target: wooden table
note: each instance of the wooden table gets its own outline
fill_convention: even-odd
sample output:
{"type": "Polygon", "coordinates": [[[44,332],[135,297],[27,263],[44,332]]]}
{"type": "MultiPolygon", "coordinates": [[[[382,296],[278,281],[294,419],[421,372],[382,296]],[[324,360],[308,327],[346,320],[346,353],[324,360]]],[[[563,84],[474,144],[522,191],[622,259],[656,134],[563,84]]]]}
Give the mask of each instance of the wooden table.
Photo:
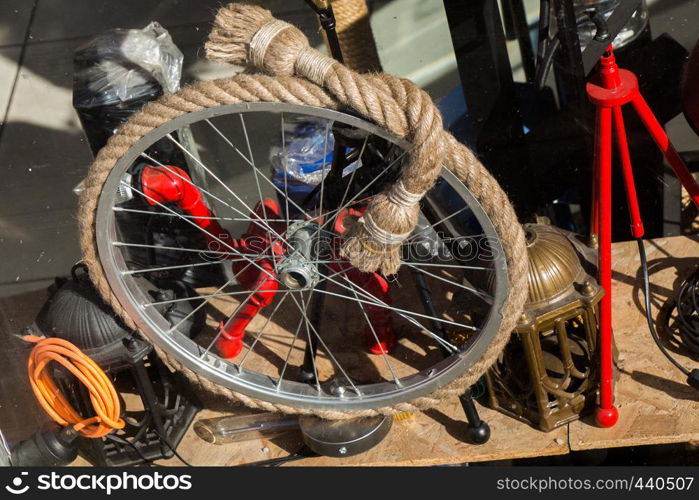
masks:
{"type": "MultiPolygon", "coordinates": [[[[293,462],[288,465],[430,465],[499,460],[565,454],[572,450],[579,450],[699,440],[699,394],[685,384],[683,375],[668,362],[653,343],[645,322],[641,285],[640,264],[634,241],[614,244],[614,282],[613,287],[614,331],[620,354],[620,377],[616,389],[616,402],[620,411],[620,421],[612,429],[601,429],[594,426],[590,417],[545,433],[492,410],[480,407],[481,416],[491,425],[492,437],[488,443],[478,446],[464,443],[465,419],[458,401],[447,402],[437,409],[395,422],[387,438],[373,449],[362,455],[340,459],[324,457],[308,458],[293,462]]],[[[682,237],[655,239],[646,243],[651,276],[654,314],[675,294],[680,283],[699,262],[699,237],[682,237]]],[[[301,447],[300,436],[290,435],[281,439],[248,441],[243,443],[219,446],[204,443],[190,429],[178,449],[182,457],[193,465],[235,465],[286,456],[301,447]]],[[[697,366],[698,357],[693,360],[678,354],[682,362],[689,366],[697,366]]],[[[223,414],[210,410],[204,410],[198,418],[223,414]]],[[[170,459],[162,464],[179,465],[179,459],[170,459]]]]}

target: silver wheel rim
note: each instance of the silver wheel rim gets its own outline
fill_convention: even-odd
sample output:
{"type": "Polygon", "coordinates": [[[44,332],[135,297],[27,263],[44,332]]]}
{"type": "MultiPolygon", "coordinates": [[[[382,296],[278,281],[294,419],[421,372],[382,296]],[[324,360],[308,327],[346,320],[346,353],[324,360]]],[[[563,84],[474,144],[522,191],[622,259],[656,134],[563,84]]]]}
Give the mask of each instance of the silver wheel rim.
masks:
{"type": "MultiPolygon", "coordinates": [[[[134,275],[124,274],[129,268],[118,244],[114,210],[118,188],[125,172],[150,145],[183,127],[219,117],[263,112],[281,114],[283,125],[284,113],[308,116],[346,124],[380,137],[406,150],[410,145],[378,127],[358,118],[333,110],[281,103],[243,103],[204,109],[183,115],[155,129],[137,141],[115,165],[104,183],[97,206],[96,223],[97,250],[107,279],[117,299],[142,333],[159,348],[199,375],[215,383],[254,398],[301,408],[343,411],[369,409],[393,405],[424,396],[453,381],[470,368],[484,353],[497,334],[501,321],[500,311],[507,295],[507,268],[499,238],[490,220],[468,189],[448,169],[443,169],[442,182],[457,194],[472,214],[496,256],[490,264],[489,290],[492,294],[490,309],[475,338],[465,350],[451,355],[429,367],[406,377],[367,384],[355,384],[341,395],[331,392],[326,384],[321,387],[291,380],[275,381],[267,374],[261,374],[225,360],[178,331],[167,333],[172,327],[155,309],[143,306],[152,300],[134,279],[134,275]]],[[[348,290],[360,304],[376,305],[359,290],[348,290]]],[[[426,319],[431,317],[414,313],[422,308],[416,293],[414,310],[408,314],[412,318],[426,319]]],[[[447,214],[439,221],[444,224],[453,215],[447,214]]],[[[433,275],[438,267],[422,269],[433,275]]],[[[319,336],[322,350],[322,330],[319,336]]],[[[425,199],[430,203],[430,195],[425,199]]]]}

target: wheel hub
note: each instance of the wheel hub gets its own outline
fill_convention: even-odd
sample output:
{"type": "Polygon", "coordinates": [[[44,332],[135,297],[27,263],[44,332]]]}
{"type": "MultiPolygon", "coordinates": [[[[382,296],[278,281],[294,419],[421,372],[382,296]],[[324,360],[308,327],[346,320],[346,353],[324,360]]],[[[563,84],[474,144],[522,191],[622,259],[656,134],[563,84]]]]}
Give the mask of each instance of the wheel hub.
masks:
{"type": "Polygon", "coordinates": [[[319,225],[314,222],[298,222],[291,225],[287,232],[288,249],[278,266],[278,275],[281,282],[289,289],[299,290],[312,289],[319,282],[318,260],[325,252],[326,243],[319,237],[320,231],[319,225]]]}

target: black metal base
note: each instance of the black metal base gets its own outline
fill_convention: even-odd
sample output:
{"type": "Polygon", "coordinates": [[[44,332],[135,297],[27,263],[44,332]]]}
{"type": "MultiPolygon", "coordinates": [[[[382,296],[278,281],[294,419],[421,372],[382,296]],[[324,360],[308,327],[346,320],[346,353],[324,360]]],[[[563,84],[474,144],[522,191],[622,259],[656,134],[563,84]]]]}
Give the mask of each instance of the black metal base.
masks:
{"type": "Polygon", "coordinates": [[[467,419],[467,426],[465,438],[467,442],[478,445],[486,443],[489,439],[491,433],[490,428],[487,423],[480,418],[473,399],[472,393],[472,389],[468,388],[459,398],[467,419]]]}

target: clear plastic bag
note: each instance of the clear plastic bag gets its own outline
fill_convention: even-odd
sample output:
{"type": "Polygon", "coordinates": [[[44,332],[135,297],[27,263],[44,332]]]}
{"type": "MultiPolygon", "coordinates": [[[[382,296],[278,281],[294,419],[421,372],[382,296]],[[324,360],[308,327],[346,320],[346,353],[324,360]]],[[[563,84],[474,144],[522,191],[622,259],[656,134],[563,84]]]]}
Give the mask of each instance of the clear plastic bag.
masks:
{"type": "Polygon", "coordinates": [[[270,151],[270,159],[273,170],[273,181],[279,186],[283,187],[285,172],[287,179],[287,185],[303,190],[309,190],[320,183],[323,178],[328,172],[332,162],[334,143],[334,136],[328,128],[328,121],[321,119],[316,120],[305,117],[301,119],[288,118],[284,125],[284,143],[279,139],[270,151]]]}
{"type": "Polygon", "coordinates": [[[166,93],[172,93],[179,89],[183,60],[183,55],[166,30],[156,22],[152,22],[143,29],[114,29],[98,35],[77,49],[74,57],[73,104],[79,116],[93,152],[98,151],[117,128],[146,102],[151,101],[166,93]]]}
{"type": "Polygon", "coordinates": [[[77,49],[74,58],[74,107],[87,108],[132,101],[156,93],[171,93],[178,90],[182,71],[183,54],[174,43],[169,33],[158,22],[152,22],[143,29],[117,29],[104,32],[77,49]]]}

